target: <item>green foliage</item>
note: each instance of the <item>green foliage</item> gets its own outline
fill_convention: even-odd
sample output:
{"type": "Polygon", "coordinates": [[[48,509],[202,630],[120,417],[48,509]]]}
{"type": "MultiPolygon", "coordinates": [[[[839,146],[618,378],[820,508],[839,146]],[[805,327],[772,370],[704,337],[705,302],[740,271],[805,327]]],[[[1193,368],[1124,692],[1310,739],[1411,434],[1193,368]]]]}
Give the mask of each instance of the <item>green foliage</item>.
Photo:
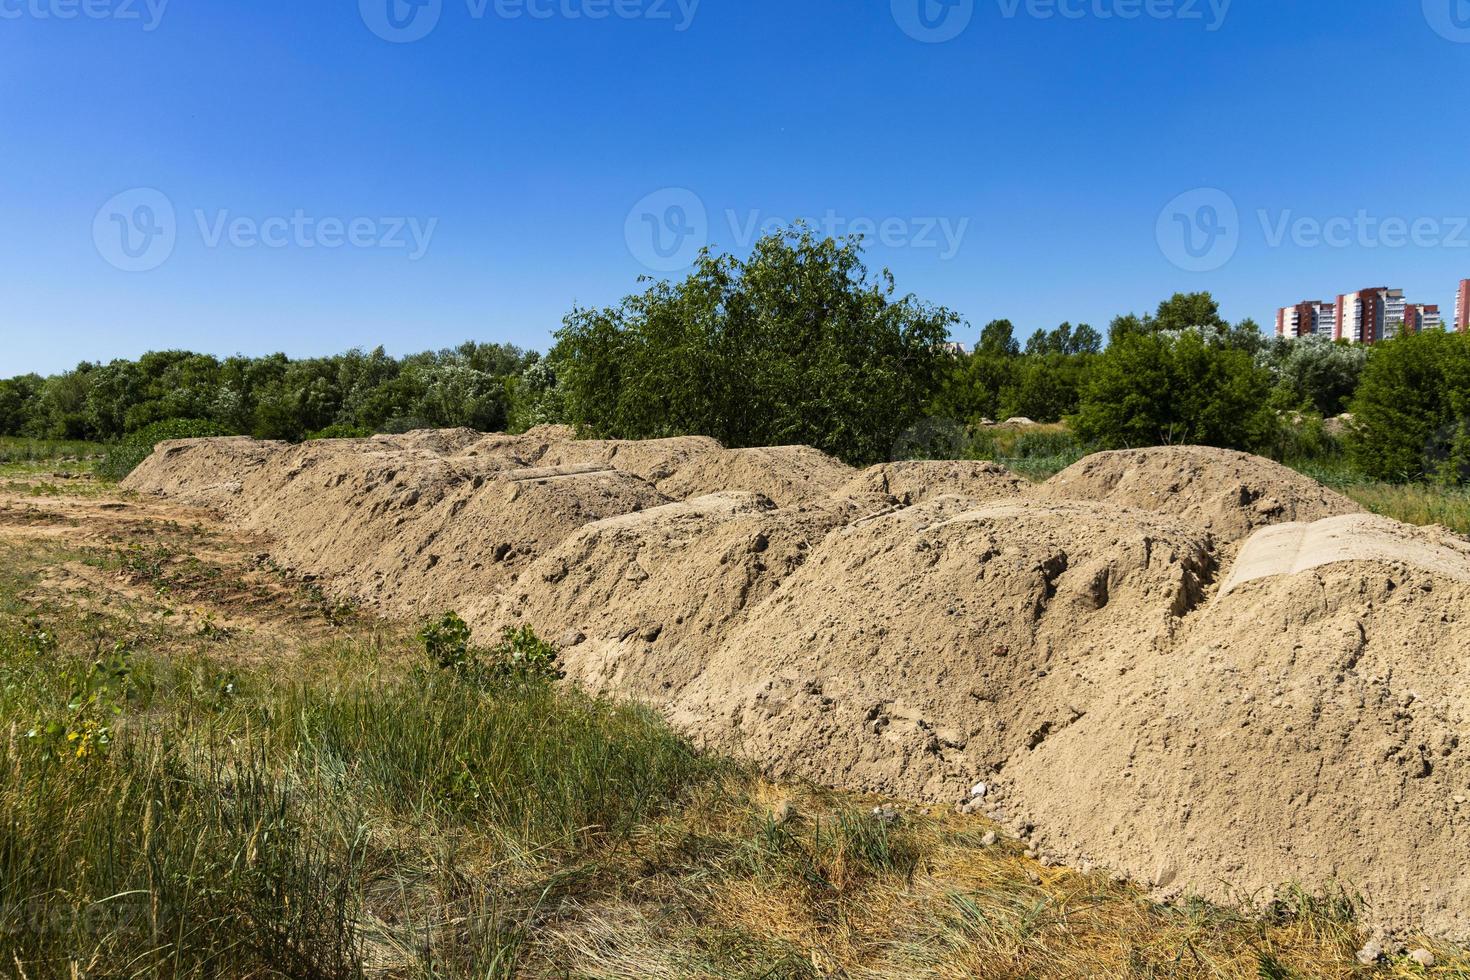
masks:
{"type": "Polygon", "coordinates": [[[171,440],[210,437],[227,434],[217,425],[208,421],[196,419],[176,419],[153,423],[134,433],[110,448],[102,461],[97,467],[97,473],[105,478],[119,480],[125,477],[151,454],[158,443],[171,440]]]}
{"type": "Polygon", "coordinates": [[[1470,335],[1435,331],[1402,335],[1376,346],[1369,358],[1351,408],[1354,418],[1350,448],[1354,462],[1366,475],[1385,481],[1428,479],[1447,485],[1458,485],[1470,478],[1470,335]]]}
{"type": "Polygon", "coordinates": [[[83,760],[106,754],[111,748],[113,736],[112,720],[122,714],[133,685],[130,650],[119,642],[108,655],[85,667],[69,664],[62,666],[61,686],[70,689],[71,694],[64,708],[41,720],[26,733],[26,738],[41,748],[42,752],[54,758],[67,757],[83,760]]]}
{"type": "Polygon", "coordinates": [[[565,676],[558,666],[559,653],[555,647],[542,640],[527,625],[517,629],[506,627],[500,642],[492,648],[482,649],[472,645],[471,629],[457,613],[451,611],[425,625],[419,636],[430,662],[442,671],[452,671],[462,677],[483,684],[548,684],[565,676]]]}
{"type": "Polygon", "coordinates": [[[335,439],[356,439],[367,438],[375,434],[368,427],[338,423],[308,434],[306,438],[310,441],[315,441],[335,439]]]}
{"type": "Polygon", "coordinates": [[[891,274],[871,276],[862,262],[859,243],[818,238],[800,226],[759,240],[748,260],[702,253],[689,277],[680,283],[660,282],[606,310],[577,309],[565,319],[549,358],[564,400],[567,420],[589,435],[623,438],[651,438],[687,434],[709,434],[731,447],[806,443],[858,464],[887,458],[898,437],[922,415],[949,356],[943,347],[957,315],[896,294],[891,274]]]}
{"type": "Polygon", "coordinates": [[[451,611],[425,625],[420,631],[419,636],[429,660],[441,670],[453,670],[464,674],[476,660],[470,648],[471,634],[470,626],[456,613],[451,611]]]}
{"type": "Polygon", "coordinates": [[[1219,335],[1191,329],[1176,334],[1128,330],[1117,333],[1108,350],[1100,356],[1085,390],[1075,426],[1079,439],[1108,449],[1173,444],[1196,444],[1255,451],[1271,446],[1278,422],[1267,401],[1271,385],[1270,374],[1255,364],[1250,353],[1235,347],[1219,335]]]}
{"type": "Polygon", "coordinates": [[[116,440],[157,422],[178,419],[206,419],[225,431],[296,441],[329,429],[368,433],[419,427],[467,426],[487,430],[503,429],[509,421],[511,381],[538,359],[512,346],[468,342],[456,348],[393,359],[380,348],[369,353],[357,350],[333,357],[291,360],[280,354],[258,358],[232,357],[224,359],[182,351],[149,352],[135,361],[119,360],[104,364],[83,363],[70,372],[44,379],[31,375],[0,381],[0,433],[40,438],[116,440]]]}
{"type": "Polygon", "coordinates": [[[1280,409],[1314,411],[1324,417],[1334,417],[1345,412],[1356,390],[1369,355],[1369,347],[1312,336],[1292,340],[1278,339],[1257,358],[1277,378],[1273,399],[1280,409]]]}

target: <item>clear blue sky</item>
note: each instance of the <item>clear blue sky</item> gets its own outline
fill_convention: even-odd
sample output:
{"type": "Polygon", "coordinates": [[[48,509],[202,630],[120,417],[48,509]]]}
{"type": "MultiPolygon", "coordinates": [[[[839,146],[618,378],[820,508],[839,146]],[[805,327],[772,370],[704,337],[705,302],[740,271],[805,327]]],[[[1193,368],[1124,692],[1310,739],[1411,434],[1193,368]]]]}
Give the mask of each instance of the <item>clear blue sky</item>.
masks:
{"type": "Polygon", "coordinates": [[[750,0],[600,0],[434,0],[425,8],[384,0],[123,0],[0,0],[0,377],[170,347],[301,356],[383,344],[395,354],[482,338],[541,348],[572,304],[609,304],[635,287],[637,276],[664,262],[646,239],[654,230],[741,251],[752,218],[888,222],[869,259],[894,270],[900,289],[959,310],[973,326],[1003,315],[1030,329],[1145,310],[1175,290],[1213,290],[1229,317],[1267,320],[1278,305],[1373,285],[1397,285],[1450,311],[1455,281],[1470,274],[1470,185],[1466,175],[1470,2],[1460,0],[1234,0],[1223,13],[1208,0],[1060,0],[1074,17],[1038,0],[750,0]],[[1355,220],[1420,222],[1416,243],[1394,228],[1337,229],[1336,246],[1318,243],[1307,226],[1272,242],[1281,219],[1355,220]],[[1172,198],[1200,187],[1223,190],[1239,221],[1198,193],[1164,214],[1172,198]],[[1211,251],[1191,259],[1177,241],[1187,227],[1211,251]]]}

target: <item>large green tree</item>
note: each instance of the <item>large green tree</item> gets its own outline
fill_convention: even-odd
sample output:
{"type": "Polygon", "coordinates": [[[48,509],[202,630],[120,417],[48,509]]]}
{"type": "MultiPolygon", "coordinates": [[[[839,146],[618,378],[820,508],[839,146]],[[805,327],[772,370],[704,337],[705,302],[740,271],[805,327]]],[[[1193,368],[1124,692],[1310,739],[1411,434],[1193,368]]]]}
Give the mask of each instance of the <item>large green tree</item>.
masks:
{"type": "Polygon", "coordinates": [[[1074,428],[1081,439],[1109,449],[1174,444],[1196,444],[1255,451],[1269,446],[1276,432],[1277,419],[1268,402],[1272,379],[1268,371],[1256,365],[1250,354],[1236,347],[1216,331],[1188,328],[1175,332],[1123,330],[1097,360],[1083,394],[1074,428]]]}
{"type": "Polygon", "coordinates": [[[1430,478],[1456,485],[1470,479],[1470,335],[1432,330],[1401,336],[1373,347],[1351,406],[1354,419],[1350,448],[1355,462],[1365,473],[1378,479],[1396,481],[1430,478]]]}
{"type": "Polygon", "coordinates": [[[576,309],[566,317],[549,360],[569,420],[585,433],[608,437],[645,438],[687,434],[710,435],[733,447],[807,443],[857,464],[886,459],[906,429],[919,420],[950,357],[944,346],[957,315],[897,293],[890,273],[869,274],[857,240],[820,238],[799,226],[761,239],[747,260],[702,253],[689,276],[681,282],[658,282],[606,309],[576,309]]]}

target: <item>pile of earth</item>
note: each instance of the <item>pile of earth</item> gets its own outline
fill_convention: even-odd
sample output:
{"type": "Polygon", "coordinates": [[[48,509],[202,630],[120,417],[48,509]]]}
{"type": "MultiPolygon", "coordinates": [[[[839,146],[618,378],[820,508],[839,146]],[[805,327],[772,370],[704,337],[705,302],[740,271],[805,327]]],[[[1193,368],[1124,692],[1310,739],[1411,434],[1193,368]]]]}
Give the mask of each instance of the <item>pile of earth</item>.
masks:
{"type": "Polygon", "coordinates": [[[1470,894],[1457,887],[1458,870],[1470,859],[1470,769],[1458,740],[1470,717],[1469,641],[1458,622],[1470,605],[1470,543],[1443,529],[1419,529],[1362,514],[1352,502],[1279,465],[1243,454],[1187,446],[1098,454],[1036,487],[989,463],[892,463],[859,472],[806,447],[728,451],[712,440],[576,441],[569,430],[547,427],[516,436],[454,431],[290,446],[229,439],[165,444],[127,480],[128,487],[210,507],[273,538],[280,564],[323,577],[324,586],[397,615],[426,616],[457,608],[485,640],[523,623],[559,645],[571,679],[588,687],[649,702],[700,743],[755,759],[774,775],[925,800],[969,802],[1028,835],[1038,854],[1114,868],[1164,893],[1238,899],[1285,882],[1340,884],[1362,894],[1377,925],[1470,937],[1470,894]]]}

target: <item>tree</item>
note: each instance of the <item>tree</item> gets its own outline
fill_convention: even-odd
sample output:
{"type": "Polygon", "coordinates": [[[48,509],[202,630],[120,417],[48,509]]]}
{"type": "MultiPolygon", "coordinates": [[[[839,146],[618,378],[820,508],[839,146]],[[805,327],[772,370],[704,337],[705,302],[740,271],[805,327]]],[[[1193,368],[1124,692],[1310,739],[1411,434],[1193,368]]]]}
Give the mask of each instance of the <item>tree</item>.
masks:
{"type": "Polygon", "coordinates": [[[573,310],[565,319],[548,360],[564,400],[567,418],[583,432],[605,437],[646,438],[683,434],[708,434],[733,447],[806,443],[857,464],[886,459],[901,433],[919,419],[951,357],[943,347],[958,316],[908,296],[898,297],[891,274],[869,275],[857,239],[819,239],[801,225],[759,240],[747,261],[702,252],[692,273],[682,283],[657,282],[613,308],[573,310]]]}
{"type": "Polygon", "coordinates": [[[1196,444],[1257,451],[1271,443],[1278,422],[1268,403],[1271,375],[1256,365],[1249,354],[1232,346],[1216,333],[1187,328],[1179,333],[1124,331],[1098,359],[1085,389],[1074,426],[1080,438],[1109,449],[1172,444],[1196,444]]]}
{"type": "Polygon", "coordinates": [[[980,341],[974,353],[986,357],[1013,358],[1020,355],[1020,348],[1014,337],[1014,326],[1008,319],[993,320],[982,329],[980,341]]]}
{"type": "Polygon", "coordinates": [[[1344,412],[1358,386],[1370,350],[1367,346],[1332,341],[1322,337],[1311,336],[1290,340],[1279,340],[1267,347],[1258,359],[1276,378],[1275,400],[1283,408],[1311,411],[1327,417],[1336,416],[1344,412]]]}
{"type": "Polygon", "coordinates": [[[1403,335],[1375,346],[1368,358],[1352,407],[1354,419],[1349,445],[1355,463],[1368,475],[1381,480],[1402,481],[1428,477],[1447,484],[1460,484],[1470,478],[1470,335],[1431,330],[1403,335]]]}

